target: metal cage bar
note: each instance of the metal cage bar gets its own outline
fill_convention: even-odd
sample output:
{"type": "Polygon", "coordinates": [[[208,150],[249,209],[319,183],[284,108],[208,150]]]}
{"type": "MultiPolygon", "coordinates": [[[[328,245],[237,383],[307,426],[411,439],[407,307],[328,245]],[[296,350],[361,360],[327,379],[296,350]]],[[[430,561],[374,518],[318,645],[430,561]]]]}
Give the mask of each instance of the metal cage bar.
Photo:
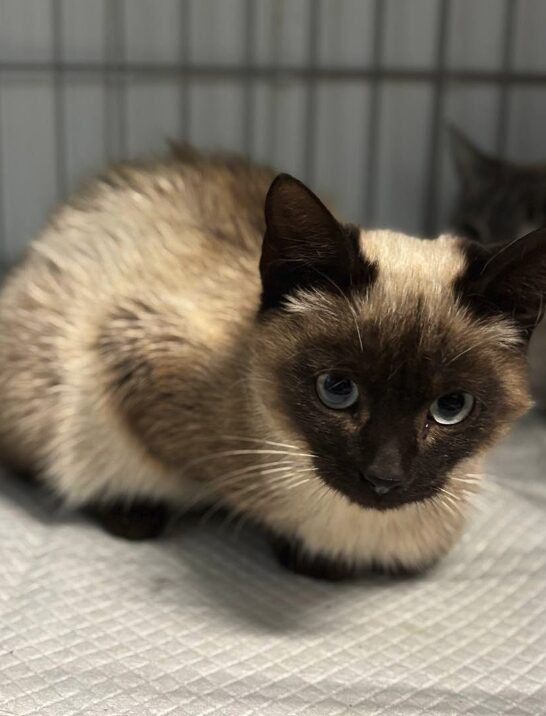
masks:
{"type": "Polygon", "coordinates": [[[167,79],[186,77],[205,79],[228,79],[243,80],[248,77],[257,80],[293,80],[348,81],[355,80],[434,83],[440,75],[446,83],[508,85],[538,86],[546,84],[546,72],[514,70],[509,71],[452,69],[447,67],[442,70],[398,67],[338,67],[322,65],[316,67],[283,65],[237,66],[214,64],[175,64],[140,62],[117,62],[110,60],[102,64],[95,62],[66,62],[0,61],[0,74],[49,74],[54,72],[75,77],[102,77],[132,79],[136,78],[167,79]]]}
{"type": "Polygon", "coordinates": [[[425,203],[423,215],[423,225],[426,235],[432,235],[436,229],[439,192],[439,183],[441,178],[442,158],[440,150],[441,144],[442,122],[444,113],[445,93],[445,72],[447,52],[450,5],[450,0],[440,0],[436,33],[435,65],[438,71],[434,87],[428,162],[425,178],[425,203]]]}
{"type": "MultiPolygon", "coordinates": [[[[514,62],[516,21],[524,8],[514,0],[504,0],[499,9],[502,26],[501,48],[496,65],[488,69],[452,67],[448,61],[447,49],[452,18],[451,0],[437,0],[438,13],[435,35],[434,60],[429,68],[386,64],[384,60],[388,16],[385,0],[372,0],[372,58],[369,64],[338,65],[332,60],[326,63],[319,57],[321,32],[328,30],[329,15],[325,11],[326,4],[316,0],[307,1],[307,40],[304,62],[286,64],[282,56],[287,6],[280,0],[271,3],[270,27],[272,55],[264,63],[259,61],[258,35],[259,7],[256,0],[241,0],[244,22],[239,30],[243,51],[242,60],[233,64],[197,62],[191,55],[191,13],[199,10],[190,0],[177,0],[179,31],[174,62],[142,61],[128,56],[126,42],[127,0],[105,0],[102,31],[104,54],[95,60],[73,60],[67,56],[63,22],[64,0],[50,0],[51,54],[43,61],[22,58],[17,52],[0,57],[0,88],[9,81],[23,84],[31,75],[52,88],[54,125],[53,132],[56,194],[59,199],[69,190],[68,121],[68,84],[90,81],[100,83],[104,90],[104,147],[106,156],[113,161],[127,155],[133,125],[129,120],[128,89],[134,81],[176,81],[175,110],[181,138],[189,139],[192,131],[192,82],[223,81],[237,83],[244,90],[240,144],[248,156],[256,155],[258,135],[263,137],[265,158],[274,157],[280,147],[280,111],[283,88],[297,82],[303,91],[302,126],[293,129],[299,133],[304,178],[312,184],[316,181],[318,153],[321,148],[317,145],[319,91],[323,85],[345,82],[369,88],[368,123],[365,129],[366,158],[358,168],[358,179],[363,181],[361,206],[367,226],[376,223],[378,206],[377,183],[374,179],[381,167],[380,144],[383,139],[382,106],[383,90],[392,83],[431,87],[430,135],[427,141],[423,182],[425,199],[419,215],[420,223],[426,234],[436,233],[440,214],[443,176],[442,131],[447,93],[454,87],[486,85],[498,94],[498,112],[493,126],[496,151],[502,156],[506,151],[510,127],[510,110],[514,87],[542,87],[546,85],[546,71],[521,70],[514,62]],[[256,122],[259,109],[264,111],[265,125],[262,133],[256,122]],[[263,88],[266,107],[258,105],[263,88]]],[[[10,173],[5,168],[0,178],[0,254],[7,249],[9,238],[5,206],[10,173]]],[[[5,124],[4,133],[0,132],[0,156],[7,156],[5,124]]],[[[0,122],[11,115],[0,112],[0,122]]]]}
{"type": "MultiPolygon", "coordinates": [[[[180,11],[180,36],[181,40],[180,47],[180,58],[181,66],[185,68],[188,66],[190,57],[190,7],[189,0],[180,0],[179,13],[180,11]]],[[[191,130],[190,123],[190,114],[189,110],[190,94],[187,75],[180,78],[179,111],[179,118],[181,129],[181,136],[188,142],[191,130]]]]}
{"type": "Polygon", "coordinates": [[[2,91],[3,79],[0,73],[0,271],[3,269],[7,250],[7,246],[6,235],[7,231],[6,227],[5,208],[3,172],[2,167],[4,166],[3,153],[3,134],[2,111],[2,91]]]}
{"type": "Polygon", "coordinates": [[[102,73],[106,96],[105,105],[105,144],[106,156],[110,159],[118,160],[126,154],[129,124],[128,119],[126,89],[126,84],[130,77],[126,71],[126,57],[124,37],[125,29],[125,16],[123,0],[109,0],[105,5],[105,53],[108,60],[102,68],[102,73]],[[112,68],[111,72],[107,71],[108,66],[112,68]]]}
{"type": "Polygon", "coordinates": [[[502,73],[503,77],[500,88],[498,120],[496,143],[496,150],[501,157],[505,155],[509,129],[510,89],[510,85],[506,78],[509,77],[512,65],[514,46],[514,29],[516,17],[516,5],[515,0],[506,0],[505,4],[503,38],[502,73]]]}
{"type": "Polygon", "coordinates": [[[57,199],[60,201],[65,195],[67,190],[66,138],[65,76],[57,69],[62,65],[63,59],[62,12],[62,0],[51,0],[52,53],[56,68],[53,73],[54,91],[55,152],[56,186],[57,199]]]}
{"type": "Polygon", "coordinates": [[[307,68],[312,74],[308,81],[305,96],[305,103],[304,152],[304,175],[307,182],[313,185],[316,169],[316,146],[317,124],[317,76],[313,73],[317,70],[318,54],[318,43],[320,35],[320,28],[321,20],[319,2],[310,2],[308,23],[309,29],[309,38],[307,52],[307,68]]]}
{"type": "Polygon", "coordinates": [[[252,156],[254,147],[255,92],[254,82],[251,72],[255,57],[255,45],[254,41],[255,29],[255,14],[256,4],[254,0],[245,0],[245,23],[244,27],[245,35],[245,67],[247,71],[244,87],[244,98],[243,103],[244,107],[242,133],[243,131],[242,144],[248,157],[252,156]]]}
{"type": "Polygon", "coordinates": [[[372,226],[375,222],[376,210],[376,183],[374,179],[377,172],[379,156],[378,145],[380,126],[381,95],[380,76],[384,70],[382,66],[385,20],[385,3],[380,0],[375,0],[373,12],[373,34],[372,65],[370,77],[371,82],[370,91],[370,104],[369,121],[367,137],[367,147],[368,153],[366,171],[364,178],[365,184],[365,215],[367,224],[372,226]]]}
{"type": "MultiPolygon", "coordinates": [[[[276,104],[276,96],[281,80],[281,75],[279,71],[275,71],[270,78],[268,97],[268,114],[270,118],[275,118],[275,121],[269,121],[268,125],[267,140],[267,150],[269,156],[273,156],[277,148],[278,136],[276,116],[277,105],[276,104]]],[[[280,69],[282,18],[283,7],[282,2],[278,2],[273,5],[272,29],[271,30],[273,38],[273,68],[280,69]]],[[[256,76],[255,71],[256,67],[252,67],[253,76],[256,76]]],[[[257,79],[262,77],[258,75],[257,79]]]]}

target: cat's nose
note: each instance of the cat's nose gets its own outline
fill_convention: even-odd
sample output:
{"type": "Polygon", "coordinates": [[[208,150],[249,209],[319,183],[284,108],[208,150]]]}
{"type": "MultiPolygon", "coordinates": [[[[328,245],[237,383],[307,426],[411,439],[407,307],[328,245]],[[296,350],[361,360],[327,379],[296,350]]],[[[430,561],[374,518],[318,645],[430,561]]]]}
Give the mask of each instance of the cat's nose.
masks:
{"type": "Polygon", "coordinates": [[[403,481],[403,477],[397,473],[386,475],[379,475],[377,471],[373,469],[368,469],[359,473],[361,480],[367,482],[378,495],[383,495],[388,493],[391,491],[400,487],[403,481]]]}
{"type": "Polygon", "coordinates": [[[378,495],[384,495],[402,486],[406,479],[406,472],[403,467],[400,447],[395,437],[390,440],[378,446],[372,454],[372,461],[367,461],[360,465],[360,476],[363,481],[369,484],[378,495]]]}

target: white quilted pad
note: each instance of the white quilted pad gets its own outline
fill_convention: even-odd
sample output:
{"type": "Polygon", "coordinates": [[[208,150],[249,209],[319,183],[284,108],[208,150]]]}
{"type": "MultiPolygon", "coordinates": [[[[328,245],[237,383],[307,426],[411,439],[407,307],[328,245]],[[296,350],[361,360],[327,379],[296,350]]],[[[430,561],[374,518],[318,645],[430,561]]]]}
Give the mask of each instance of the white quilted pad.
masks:
{"type": "Polygon", "coordinates": [[[161,542],[130,544],[107,536],[94,526],[74,516],[51,516],[40,498],[8,480],[0,482],[0,714],[53,716],[113,714],[155,715],[180,714],[228,716],[306,714],[333,716],[340,714],[546,714],[546,566],[546,426],[537,416],[526,419],[490,462],[492,477],[461,545],[435,572],[419,580],[395,582],[380,578],[348,585],[314,582],[279,570],[259,536],[216,525],[183,524],[161,542]]]}

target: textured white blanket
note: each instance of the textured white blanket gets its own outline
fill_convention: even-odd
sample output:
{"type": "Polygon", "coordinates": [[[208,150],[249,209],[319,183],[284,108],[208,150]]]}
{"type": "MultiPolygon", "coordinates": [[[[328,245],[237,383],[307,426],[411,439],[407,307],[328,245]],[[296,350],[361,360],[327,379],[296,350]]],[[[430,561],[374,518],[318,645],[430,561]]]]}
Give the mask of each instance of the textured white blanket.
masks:
{"type": "Polygon", "coordinates": [[[0,714],[54,716],[203,714],[228,716],[306,714],[333,716],[341,714],[546,714],[546,423],[531,415],[490,460],[491,476],[463,542],[435,572],[419,580],[394,583],[379,578],[350,585],[328,585],[281,572],[259,537],[214,525],[182,524],[168,537],[155,543],[133,544],[111,538],[78,517],[51,515],[42,499],[9,480],[0,480],[0,714]]]}

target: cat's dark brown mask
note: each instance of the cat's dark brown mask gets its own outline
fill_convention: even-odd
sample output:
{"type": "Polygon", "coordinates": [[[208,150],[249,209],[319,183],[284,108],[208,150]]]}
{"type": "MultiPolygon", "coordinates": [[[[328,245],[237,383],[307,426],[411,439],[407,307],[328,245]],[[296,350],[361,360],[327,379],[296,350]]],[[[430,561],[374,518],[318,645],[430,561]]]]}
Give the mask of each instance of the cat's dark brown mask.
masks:
{"type": "Polygon", "coordinates": [[[546,166],[517,164],[488,155],[473,144],[458,130],[450,128],[450,147],[458,182],[458,189],[451,217],[451,223],[456,233],[484,244],[510,241],[546,224],[546,166]]]}
{"type": "MultiPolygon", "coordinates": [[[[539,320],[546,291],[546,240],[536,233],[508,247],[489,251],[457,237],[445,236],[430,242],[387,231],[369,232],[338,223],[321,202],[301,182],[282,174],[273,184],[266,200],[266,231],[261,262],[262,298],[254,356],[255,386],[272,434],[306,446],[320,481],[360,505],[382,510],[456,491],[456,480],[463,480],[471,460],[503,433],[512,420],[529,407],[524,349],[534,324],[539,320]],[[469,414],[459,422],[447,425],[435,419],[439,397],[471,395],[469,414]],[[324,402],[323,386],[340,390],[349,404],[339,409],[324,402]]],[[[451,398],[452,408],[460,398],[451,398]]]]}

